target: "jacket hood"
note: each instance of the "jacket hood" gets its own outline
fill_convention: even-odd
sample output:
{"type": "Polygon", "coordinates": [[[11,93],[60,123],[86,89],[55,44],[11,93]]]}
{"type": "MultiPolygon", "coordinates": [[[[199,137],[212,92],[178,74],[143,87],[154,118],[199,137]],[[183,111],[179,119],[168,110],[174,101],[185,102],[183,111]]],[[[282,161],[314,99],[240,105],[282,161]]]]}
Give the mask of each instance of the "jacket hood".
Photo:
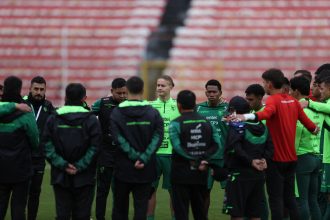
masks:
{"type": "Polygon", "coordinates": [[[149,102],[142,100],[127,100],[119,104],[119,111],[125,115],[125,116],[133,118],[136,117],[140,117],[147,113],[146,109],[147,110],[151,106],[149,103],[149,102]]]}
{"type": "Polygon", "coordinates": [[[254,136],[259,136],[259,137],[263,135],[266,129],[266,126],[261,122],[245,122],[246,129],[250,131],[254,136]]]}
{"type": "Polygon", "coordinates": [[[1,117],[0,118],[0,123],[9,123],[13,121],[18,118],[24,114],[26,113],[18,110],[17,110],[12,113],[7,114],[1,117]]]}
{"type": "Polygon", "coordinates": [[[65,123],[66,124],[72,126],[81,125],[92,113],[85,109],[84,107],[80,106],[64,106],[56,110],[56,113],[57,117],[61,118],[65,123]]]}

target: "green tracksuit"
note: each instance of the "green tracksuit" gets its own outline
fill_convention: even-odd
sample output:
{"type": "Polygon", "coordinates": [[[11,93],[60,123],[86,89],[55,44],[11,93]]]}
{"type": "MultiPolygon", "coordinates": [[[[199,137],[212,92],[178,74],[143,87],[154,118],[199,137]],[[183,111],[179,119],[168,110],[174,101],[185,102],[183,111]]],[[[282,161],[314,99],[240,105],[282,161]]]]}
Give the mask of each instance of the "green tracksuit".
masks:
{"type": "MultiPolygon", "coordinates": [[[[315,135],[311,134],[299,121],[297,123],[295,145],[298,157],[297,164],[296,172],[297,188],[299,196],[297,199],[299,209],[300,219],[303,220],[308,220],[310,216],[314,219],[321,219],[321,212],[318,203],[317,199],[319,188],[319,175],[321,167],[320,152],[320,142],[321,134],[315,135]]],[[[324,119],[324,114],[316,111],[309,108],[305,108],[304,111],[307,116],[318,126],[322,126],[324,119]]]]}
{"type": "Polygon", "coordinates": [[[154,101],[151,101],[150,103],[152,107],[158,110],[164,122],[164,136],[163,141],[160,147],[157,152],[156,158],[157,164],[157,180],[153,184],[153,188],[157,189],[160,177],[163,173],[163,181],[162,188],[168,190],[171,188],[170,179],[171,161],[172,149],[172,145],[170,141],[169,132],[169,125],[171,121],[177,118],[180,114],[177,107],[177,101],[171,98],[164,102],[159,98],[154,101]]]}
{"type": "MultiPolygon", "coordinates": [[[[228,112],[228,104],[227,102],[223,102],[219,103],[216,107],[213,107],[209,106],[208,101],[206,101],[201,103],[197,104],[196,108],[196,112],[205,117],[214,126],[220,138],[220,142],[221,146],[224,146],[225,144],[228,132],[228,126],[222,119],[228,112]]],[[[213,181],[214,183],[213,177],[209,174],[208,187],[210,190],[213,186],[213,181]]],[[[223,151],[219,152],[221,154],[220,156],[221,160],[218,161],[220,166],[224,165],[223,164],[223,151]]],[[[225,183],[224,180],[221,184],[223,188],[225,187],[225,183]]]]}

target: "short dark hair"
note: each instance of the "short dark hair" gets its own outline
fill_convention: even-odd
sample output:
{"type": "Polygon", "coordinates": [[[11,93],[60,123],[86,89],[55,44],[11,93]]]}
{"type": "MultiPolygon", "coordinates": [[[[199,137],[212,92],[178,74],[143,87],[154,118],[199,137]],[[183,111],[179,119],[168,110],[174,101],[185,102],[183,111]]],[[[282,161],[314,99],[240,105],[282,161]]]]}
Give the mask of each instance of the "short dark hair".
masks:
{"type": "Polygon", "coordinates": [[[37,76],[33,78],[32,77],[31,84],[32,85],[33,83],[44,84],[46,85],[46,80],[41,76],[37,76]]]}
{"type": "Polygon", "coordinates": [[[319,74],[315,76],[315,82],[317,83],[321,83],[328,80],[326,79],[329,78],[330,78],[330,69],[323,69],[319,74]]]}
{"type": "Polygon", "coordinates": [[[283,84],[284,84],[284,75],[282,71],[280,69],[272,68],[267,70],[262,74],[262,78],[267,81],[270,81],[273,85],[275,89],[281,89],[283,84]]]}
{"type": "Polygon", "coordinates": [[[319,75],[323,70],[330,70],[330,63],[324,63],[326,64],[322,64],[315,72],[315,76],[319,75]]]}
{"type": "Polygon", "coordinates": [[[135,76],[131,77],[127,80],[126,85],[128,92],[132,94],[141,94],[143,92],[144,84],[143,80],[139,77],[138,76],[135,76]]]}
{"type": "Polygon", "coordinates": [[[4,84],[3,91],[2,101],[7,102],[12,102],[21,103],[22,101],[21,93],[22,85],[22,80],[19,78],[15,76],[9,76],[4,80],[4,84]]]}
{"type": "Polygon", "coordinates": [[[116,78],[112,81],[111,86],[113,89],[121,88],[126,86],[126,80],[122,78],[116,78]]]}
{"type": "Polygon", "coordinates": [[[262,86],[259,84],[253,84],[249,85],[245,91],[246,95],[252,95],[250,94],[257,96],[263,97],[265,95],[265,91],[263,87],[264,86],[262,86]]]}
{"type": "Polygon", "coordinates": [[[158,78],[159,79],[163,79],[169,82],[170,82],[171,86],[174,87],[174,85],[175,85],[173,80],[172,77],[171,77],[168,75],[163,75],[158,78]]]}
{"type": "Polygon", "coordinates": [[[310,81],[304,77],[302,76],[298,77],[293,77],[290,81],[290,86],[292,90],[298,90],[302,95],[307,96],[309,95],[310,91],[310,81]]]}
{"type": "Polygon", "coordinates": [[[80,83],[70,83],[66,88],[66,98],[65,105],[75,105],[82,106],[83,104],[83,99],[86,95],[86,88],[80,83]]]}
{"type": "Polygon", "coordinates": [[[294,76],[298,75],[296,74],[302,74],[300,75],[304,77],[311,82],[312,80],[312,76],[311,72],[307,70],[302,69],[300,70],[295,71],[294,76]]]}
{"type": "Polygon", "coordinates": [[[190,110],[195,108],[196,104],[196,96],[192,91],[188,90],[183,90],[179,92],[177,96],[177,102],[181,105],[182,109],[186,110],[190,110]]]}
{"type": "Polygon", "coordinates": [[[217,86],[220,92],[222,88],[221,85],[221,84],[218,80],[212,79],[206,82],[208,83],[205,84],[205,88],[206,90],[207,86],[217,86]]]}
{"type": "Polygon", "coordinates": [[[3,86],[4,85],[0,84],[0,90],[3,90],[3,86]]]}

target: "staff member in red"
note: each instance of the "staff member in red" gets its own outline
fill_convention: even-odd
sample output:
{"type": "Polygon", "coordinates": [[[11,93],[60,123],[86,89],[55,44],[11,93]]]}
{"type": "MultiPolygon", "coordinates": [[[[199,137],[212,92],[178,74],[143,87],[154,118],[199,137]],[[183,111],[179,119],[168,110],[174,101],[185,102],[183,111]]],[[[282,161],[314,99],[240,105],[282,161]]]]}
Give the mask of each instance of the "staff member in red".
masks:
{"type": "Polygon", "coordinates": [[[272,160],[267,161],[268,167],[266,174],[266,182],[272,219],[282,219],[284,206],[290,211],[290,219],[293,220],[299,219],[297,206],[295,198],[294,187],[295,172],[297,157],[295,149],[295,144],[296,124],[298,119],[311,133],[318,133],[319,129],[305,114],[298,101],[287,94],[283,94],[281,90],[284,80],[284,75],[280,69],[269,69],[262,74],[264,89],[269,96],[264,110],[253,114],[253,113],[235,116],[239,119],[244,120],[267,120],[266,124],[271,134],[274,145],[274,155],[272,160]]]}

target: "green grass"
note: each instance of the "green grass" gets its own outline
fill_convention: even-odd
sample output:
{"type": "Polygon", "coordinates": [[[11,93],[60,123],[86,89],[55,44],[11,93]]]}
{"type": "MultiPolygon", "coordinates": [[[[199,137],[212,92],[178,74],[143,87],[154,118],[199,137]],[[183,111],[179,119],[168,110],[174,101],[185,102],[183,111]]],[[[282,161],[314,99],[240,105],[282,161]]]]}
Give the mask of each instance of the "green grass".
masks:
{"type": "MultiPolygon", "coordinates": [[[[43,182],[38,215],[38,220],[44,220],[55,219],[55,210],[54,197],[52,188],[50,183],[49,169],[47,165],[43,182]]],[[[230,218],[226,215],[223,215],[222,212],[223,190],[220,189],[220,184],[215,182],[213,189],[211,193],[211,203],[209,211],[209,220],[226,220],[230,218]]],[[[155,220],[171,220],[170,216],[169,199],[168,192],[160,188],[159,188],[157,192],[157,204],[155,216],[155,220]]],[[[107,208],[106,219],[111,219],[112,199],[111,193],[108,199],[107,208]]],[[[96,220],[94,212],[95,208],[95,204],[93,204],[92,213],[92,218],[96,220]]],[[[130,207],[130,218],[131,220],[134,211],[132,205],[130,207]]],[[[6,220],[10,220],[10,210],[8,210],[6,220]]],[[[192,217],[189,219],[193,219],[192,217]]]]}

